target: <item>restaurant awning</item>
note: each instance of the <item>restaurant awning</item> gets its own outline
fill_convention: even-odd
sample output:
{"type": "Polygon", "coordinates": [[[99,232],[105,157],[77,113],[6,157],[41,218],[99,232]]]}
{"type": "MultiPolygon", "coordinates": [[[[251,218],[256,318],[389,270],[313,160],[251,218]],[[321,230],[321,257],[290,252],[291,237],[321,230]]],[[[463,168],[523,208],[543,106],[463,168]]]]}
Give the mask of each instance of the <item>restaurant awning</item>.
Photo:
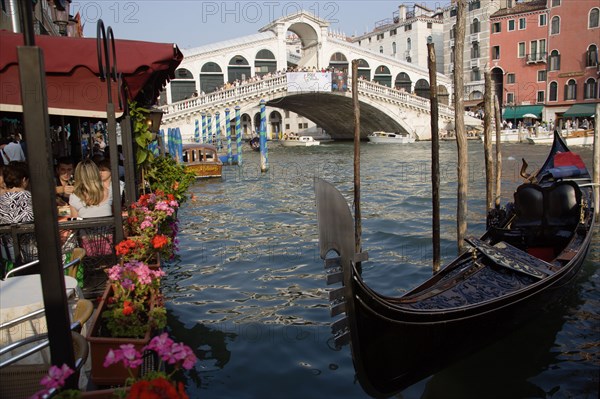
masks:
{"type": "Polygon", "coordinates": [[[589,117],[593,116],[595,112],[595,108],[596,104],[594,103],[588,103],[584,104],[575,104],[571,106],[568,110],[564,112],[563,116],[568,118],[569,117],[589,117]]]}
{"type": "Polygon", "coordinates": [[[523,115],[531,113],[537,116],[537,118],[541,118],[541,114],[543,109],[543,105],[523,105],[521,106],[506,106],[503,113],[503,119],[508,120],[520,119],[523,118],[523,115]]]}
{"type": "MultiPolygon", "coordinates": [[[[102,118],[106,118],[107,92],[107,83],[99,78],[97,43],[96,38],[76,38],[41,35],[35,35],[35,44],[43,49],[49,114],[102,118]]],[[[122,92],[126,99],[135,99],[142,96],[153,101],[170,78],[174,77],[175,70],[184,57],[176,45],[170,44],[125,40],[115,40],[117,70],[122,76],[122,92]]],[[[0,111],[11,112],[22,112],[22,107],[17,52],[17,47],[24,44],[23,35],[1,30],[0,38],[0,111]]],[[[118,118],[123,111],[119,107],[117,83],[112,83],[112,100],[118,118]]]]}

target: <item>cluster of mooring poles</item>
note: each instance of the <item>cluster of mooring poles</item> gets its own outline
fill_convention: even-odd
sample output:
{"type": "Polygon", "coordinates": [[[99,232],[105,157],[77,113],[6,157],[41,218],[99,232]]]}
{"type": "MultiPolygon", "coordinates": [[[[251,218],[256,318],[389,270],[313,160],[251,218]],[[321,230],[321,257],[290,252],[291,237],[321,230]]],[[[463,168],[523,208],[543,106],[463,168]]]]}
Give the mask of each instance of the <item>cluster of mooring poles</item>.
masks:
{"type": "MultiPolygon", "coordinates": [[[[206,112],[201,112],[201,121],[195,119],[195,127],[193,141],[197,143],[207,143],[215,146],[220,150],[223,148],[220,112],[216,111],[214,115],[206,112]],[[213,135],[213,115],[215,131],[213,135]]],[[[243,161],[242,156],[242,135],[240,106],[236,105],[234,109],[234,116],[233,123],[235,127],[235,134],[236,140],[235,144],[236,150],[235,155],[233,152],[231,124],[232,125],[231,113],[229,108],[225,108],[225,127],[226,155],[225,162],[230,165],[236,164],[241,166],[243,161]]],[[[259,103],[260,107],[260,121],[259,134],[260,156],[260,164],[261,172],[267,172],[269,168],[268,156],[267,133],[266,102],[263,98],[259,103]]]]}

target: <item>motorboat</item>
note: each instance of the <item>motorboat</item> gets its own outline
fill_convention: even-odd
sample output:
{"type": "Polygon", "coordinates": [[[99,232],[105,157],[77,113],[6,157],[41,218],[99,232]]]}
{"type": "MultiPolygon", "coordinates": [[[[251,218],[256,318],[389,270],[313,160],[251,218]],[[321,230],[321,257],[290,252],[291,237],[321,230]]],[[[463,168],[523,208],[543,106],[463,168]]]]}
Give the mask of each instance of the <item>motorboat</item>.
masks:
{"type": "Polygon", "coordinates": [[[182,163],[187,171],[193,172],[197,178],[222,177],[222,168],[223,164],[217,153],[217,149],[214,145],[200,143],[196,144],[184,144],[182,150],[182,163]]]}
{"type": "Polygon", "coordinates": [[[320,142],[316,140],[311,136],[302,136],[292,133],[288,134],[284,134],[283,138],[279,141],[283,147],[304,147],[315,146],[320,145],[320,142]]]}
{"type": "Polygon", "coordinates": [[[408,133],[385,132],[383,131],[375,131],[368,135],[369,142],[377,144],[407,144],[415,142],[415,138],[408,133]]]}

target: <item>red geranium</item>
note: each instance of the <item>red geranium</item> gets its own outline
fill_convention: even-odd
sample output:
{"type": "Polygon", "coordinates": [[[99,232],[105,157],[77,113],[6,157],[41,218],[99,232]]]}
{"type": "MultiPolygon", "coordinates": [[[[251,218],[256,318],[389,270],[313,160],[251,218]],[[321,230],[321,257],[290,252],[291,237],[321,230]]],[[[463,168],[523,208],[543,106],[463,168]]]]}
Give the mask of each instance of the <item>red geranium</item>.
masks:
{"type": "Polygon", "coordinates": [[[169,244],[169,238],[164,235],[160,235],[160,234],[153,237],[152,242],[153,248],[158,249],[159,249],[168,244],[169,244]]]}

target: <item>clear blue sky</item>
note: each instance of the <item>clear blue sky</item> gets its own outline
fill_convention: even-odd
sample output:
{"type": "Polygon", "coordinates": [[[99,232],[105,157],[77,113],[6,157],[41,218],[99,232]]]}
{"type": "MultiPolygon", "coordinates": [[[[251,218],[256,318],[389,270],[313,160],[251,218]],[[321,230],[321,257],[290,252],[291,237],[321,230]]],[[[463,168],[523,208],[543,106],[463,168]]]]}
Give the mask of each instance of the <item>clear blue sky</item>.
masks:
{"type": "MultiPolygon", "coordinates": [[[[391,17],[394,12],[402,1],[370,1],[366,0],[330,1],[261,1],[209,1],[187,0],[148,0],[128,1],[106,0],[73,0],[70,11],[74,15],[80,11],[86,37],[96,37],[96,21],[101,18],[106,27],[111,26],[117,39],[127,39],[157,42],[174,42],[181,48],[190,48],[256,33],[261,28],[273,20],[303,9],[331,22],[330,29],[342,31],[349,36],[355,33],[359,35],[372,30],[377,21],[391,17]]],[[[449,1],[422,1],[405,3],[411,5],[415,3],[423,4],[431,8],[448,4],[449,1]]]]}

